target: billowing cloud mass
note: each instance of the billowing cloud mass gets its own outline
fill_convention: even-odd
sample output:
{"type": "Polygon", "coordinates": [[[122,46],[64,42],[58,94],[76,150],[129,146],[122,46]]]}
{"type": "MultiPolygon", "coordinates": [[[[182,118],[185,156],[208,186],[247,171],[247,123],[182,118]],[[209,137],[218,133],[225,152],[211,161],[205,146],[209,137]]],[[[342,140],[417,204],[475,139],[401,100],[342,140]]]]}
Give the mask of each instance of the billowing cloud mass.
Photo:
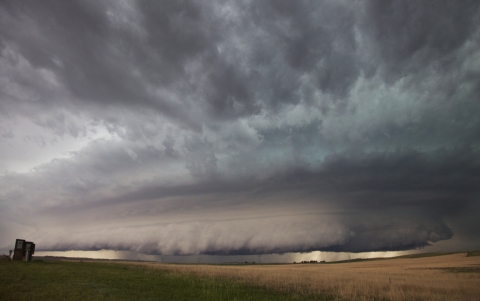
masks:
{"type": "Polygon", "coordinates": [[[160,1],[154,0],[56,1],[0,1],[0,247],[7,248],[19,237],[35,241],[39,250],[120,250],[162,255],[213,254],[261,254],[320,250],[352,252],[407,250],[458,237],[466,244],[480,249],[480,155],[480,1],[337,0],[311,1],[264,0],[258,1],[160,1]]]}

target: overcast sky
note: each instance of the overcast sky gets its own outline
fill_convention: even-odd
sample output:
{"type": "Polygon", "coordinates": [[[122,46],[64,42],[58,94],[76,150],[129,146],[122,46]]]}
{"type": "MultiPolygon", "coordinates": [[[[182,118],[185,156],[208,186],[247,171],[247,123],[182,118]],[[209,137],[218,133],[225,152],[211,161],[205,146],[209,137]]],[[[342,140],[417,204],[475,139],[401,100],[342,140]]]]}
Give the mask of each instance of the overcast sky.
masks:
{"type": "Polygon", "coordinates": [[[239,1],[104,0],[53,1],[1,0],[0,5],[0,248],[11,248],[16,237],[34,241],[38,250],[52,251],[105,249],[155,255],[250,254],[320,251],[363,252],[417,249],[439,241],[454,241],[458,249],[480,248],[480,1],[421,0],[239,1]]]}

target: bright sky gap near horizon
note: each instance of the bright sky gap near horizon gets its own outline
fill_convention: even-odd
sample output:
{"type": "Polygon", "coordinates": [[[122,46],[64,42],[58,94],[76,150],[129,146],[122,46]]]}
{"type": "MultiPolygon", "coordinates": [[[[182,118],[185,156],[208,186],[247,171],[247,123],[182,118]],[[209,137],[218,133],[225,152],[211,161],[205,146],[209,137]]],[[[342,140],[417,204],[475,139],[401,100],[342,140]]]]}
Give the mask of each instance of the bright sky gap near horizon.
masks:
{"type": "Polygon", "coordinates": [[[134,256],[191,256],[196,259],[211,256],[271,256],[277,258],[291,254],[336,254],[409,251],[424,248],[458,251],[480,249],[480,1],[333,0],[313,1],[264,0],[254,1],[78,0],[66,1],[0,0],[0,251],[11,249],[17,237],[36,242],[38,252],[81,251],[123,252],[134,256]]]}

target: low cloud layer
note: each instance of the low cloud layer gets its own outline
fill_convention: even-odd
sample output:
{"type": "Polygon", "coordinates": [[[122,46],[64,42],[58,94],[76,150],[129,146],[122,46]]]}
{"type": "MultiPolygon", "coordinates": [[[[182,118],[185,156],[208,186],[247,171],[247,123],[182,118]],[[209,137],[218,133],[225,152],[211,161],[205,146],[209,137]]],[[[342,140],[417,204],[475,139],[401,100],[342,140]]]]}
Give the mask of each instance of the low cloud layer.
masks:
{"type": "Polygon", "coordinates": [[[17,236],[36,241],[39,250],[120,250],[162,255],[215,254],[264,254],[320,250],[350,252],[410,250],[459,236],[465,242],[478,241],[478,226],[480,167],[479,145],[480,137],[480,4],[475,1],[381,1],[362,1],[84,1],[3,1],[0,5],[0,247],[10,247],[17,236]]]}

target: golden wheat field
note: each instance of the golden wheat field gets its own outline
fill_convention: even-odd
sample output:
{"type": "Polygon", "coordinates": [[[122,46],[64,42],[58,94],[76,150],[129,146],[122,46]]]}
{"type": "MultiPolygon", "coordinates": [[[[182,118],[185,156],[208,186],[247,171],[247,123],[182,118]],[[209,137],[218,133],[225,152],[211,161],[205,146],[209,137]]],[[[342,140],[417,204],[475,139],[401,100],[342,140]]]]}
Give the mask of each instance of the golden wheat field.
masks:
{"type": "Polygon", "coordinates": [[[320,294],[331,296],[338,300],[480,300],[480,256],[467,257],[466,253],[422,258],[401,258],[333,264],[299,264],[231,266],[213,265],[176,265],[156,263],[137,263],[160,269],[165,269],[183,273],[192,273],[205,276],[233,278],[246,283],[258,285],[270,289],[283,292],[295,292],[301,295],[320,294]]]}

